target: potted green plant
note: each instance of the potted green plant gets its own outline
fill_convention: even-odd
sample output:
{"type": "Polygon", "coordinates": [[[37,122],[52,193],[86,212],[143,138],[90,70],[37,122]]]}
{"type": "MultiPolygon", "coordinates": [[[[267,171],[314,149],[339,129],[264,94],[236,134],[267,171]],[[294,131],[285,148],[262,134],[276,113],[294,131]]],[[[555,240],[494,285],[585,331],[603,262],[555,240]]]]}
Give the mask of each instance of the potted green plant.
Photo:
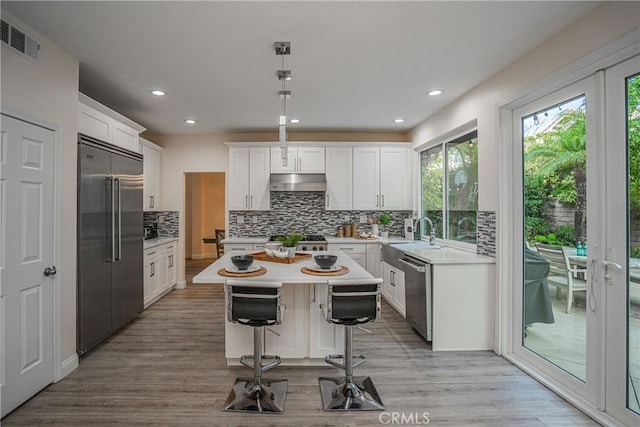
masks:
{"type": "Polygon", "coordinates": [[[387,229],[386,231],[386,226],[390,224],[391,220],[391,218],[389,214],[384,213],[380,215],[379,219],[379,223],[382,225],[380,235],[383,238],[388,238],[389,231],[387,229]]]}
{"type": "Polygon", "coordinates": [[[281,236],[276,238],[276,241],[280,242],[288,253],[288,257],[293,258],[295,255],[296,247],[300,241],[301,241],[306,237],[302,234],[293,232],[286,236],[281,236]]]}

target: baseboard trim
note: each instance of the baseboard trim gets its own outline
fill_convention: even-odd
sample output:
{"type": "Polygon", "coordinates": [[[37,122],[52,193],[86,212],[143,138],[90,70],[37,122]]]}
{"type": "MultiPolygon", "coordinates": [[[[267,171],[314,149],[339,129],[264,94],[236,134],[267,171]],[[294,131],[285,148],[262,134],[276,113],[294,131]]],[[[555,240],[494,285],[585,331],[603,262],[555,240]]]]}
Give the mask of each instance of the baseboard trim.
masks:
{"type": "Polygon", "coordinates": [[[175,289],[186,289],[187,285],[185,280],[180,280],[182,281],[177,281],[176,286],[175,284],[175,289]]]}
{"type": "Polygon", "coordinates": [[[62,362],[60,369],[61,376],[56,382],[64,378],[77,368],[79,365],[79,359],[77,353],[72,354],[72,355],[62,362]]]}

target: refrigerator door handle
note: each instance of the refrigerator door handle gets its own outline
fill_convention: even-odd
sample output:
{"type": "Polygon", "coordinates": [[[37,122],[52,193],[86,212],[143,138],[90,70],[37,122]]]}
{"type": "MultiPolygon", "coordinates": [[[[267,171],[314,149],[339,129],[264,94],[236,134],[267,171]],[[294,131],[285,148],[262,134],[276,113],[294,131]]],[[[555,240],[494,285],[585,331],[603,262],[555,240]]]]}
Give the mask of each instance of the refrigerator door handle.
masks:
{"type": "Polygon", "coordinates": [[[116,261],[121,260],[122,254],[122,215],[121,192],[121,178],[115,178],[115,182],[117,183],[117,192],[118,200],[117,204],[118,208],[118,237],[117,252],[116,261]]]}
{"type": "Polygon", "coordinates": [[[107,181],[111,183],[111,257],[109,261],[113,263],[116,263],[116,258],[115,227],[115,179],[112,175],[107,176],[107,181]]]}

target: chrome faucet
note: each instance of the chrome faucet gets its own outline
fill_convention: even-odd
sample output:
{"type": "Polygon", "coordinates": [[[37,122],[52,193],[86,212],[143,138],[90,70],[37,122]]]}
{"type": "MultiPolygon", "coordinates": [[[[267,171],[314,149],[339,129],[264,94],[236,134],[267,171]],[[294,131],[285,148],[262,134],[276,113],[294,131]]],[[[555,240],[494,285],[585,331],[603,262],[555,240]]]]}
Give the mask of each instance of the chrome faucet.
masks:
{"type": "Polygon", "coordinates": [[[425,216],[424,219],[429,223],[430,227],[429,243],[430,245],[434,245],[436,236],[435,235],[435,230],[434,225],[432,221],[429,217],[425,216]]]}

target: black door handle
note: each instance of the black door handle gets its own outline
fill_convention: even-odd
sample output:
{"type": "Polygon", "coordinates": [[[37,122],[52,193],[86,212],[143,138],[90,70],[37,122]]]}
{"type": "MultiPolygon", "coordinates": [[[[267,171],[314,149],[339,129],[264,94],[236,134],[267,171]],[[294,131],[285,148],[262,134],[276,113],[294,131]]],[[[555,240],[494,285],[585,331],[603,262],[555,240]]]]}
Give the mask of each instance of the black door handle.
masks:
{"type": "Polygon", "coordinates": [[[55,266],[51,266],[53,267],[46,267],[43,272],[44,276],[52,276],[56,274],[57,272],[55,266]]]}

